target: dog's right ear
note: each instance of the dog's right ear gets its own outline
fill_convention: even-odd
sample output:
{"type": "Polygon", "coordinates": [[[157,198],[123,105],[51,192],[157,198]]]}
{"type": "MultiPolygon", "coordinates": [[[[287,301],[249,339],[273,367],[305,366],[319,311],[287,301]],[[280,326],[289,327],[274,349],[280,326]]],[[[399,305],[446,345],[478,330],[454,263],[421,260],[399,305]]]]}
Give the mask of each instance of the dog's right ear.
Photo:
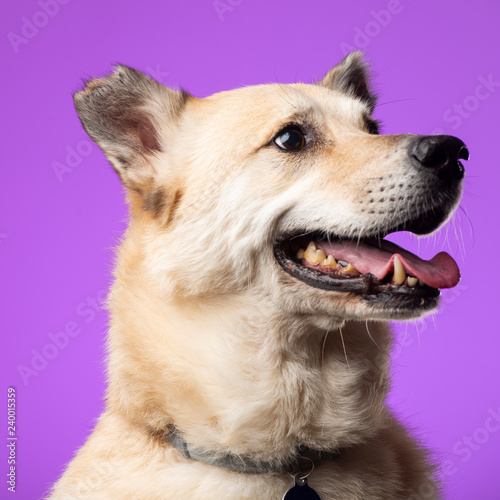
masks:
{"type": "Polygon", "coordinates": [[[153,186],[156,173],[153,158],[166,149],[166,141],[180,114],[191,96],[185,91],[175,91],[164,86],[140,72],[120,64],[109,77],[95,79],[87,83],[85,89],[74,95],[75,106],[81,121],[88,134],[101,148],[120,176],[126,187],[144,194],[153,186]]]}
{"type": "Polygon", "coordinates": [[[366,104],[371,113],[373,112],[376,102],[376,96],[370,88],[370,77],[367,63],[363,60],[364,54],[360,51],[355,51],[350,53],[338,64],[330,70],[318,84],[319,85],[339,91],[351,96],[359,99],[366,104]]]}

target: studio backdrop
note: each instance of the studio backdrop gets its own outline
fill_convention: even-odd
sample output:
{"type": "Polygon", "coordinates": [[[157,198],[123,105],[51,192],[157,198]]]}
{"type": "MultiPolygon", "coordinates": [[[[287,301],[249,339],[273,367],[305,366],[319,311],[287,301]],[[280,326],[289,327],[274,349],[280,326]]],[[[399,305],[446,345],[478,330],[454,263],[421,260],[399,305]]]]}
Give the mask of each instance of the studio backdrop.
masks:
{"type": "MultiPolygon", "coordinates": [[[[457,287],[443,291],[440,311],[420,321],[394,324],[393,379],[389,402],[394,411],[434,453],[440,464],[447,499],[500,499],[500,354],[498,277],[499,247],[500,170],[498,163],[500,92],[500,4],[491,1],[421,0],[304,1],[236,0],[149,0],[125,2],[116,0],[26,0],[3,2],[0,19],[1,103],[0,256],[3,422],[2,482],[0,498],[38,499],[44,495],[91,432],[104,404],[107,313],[104,305],[112,274],[114,251],[127,225],[127,211],[122,184],[98,147],[84,133],[71,98],[92,77],[109,74],[116,62],[134,67],[166,85],[185,89],[198,98],[241,86],[277,82],[315,82],[352,50],[365,51],[379,98],[374,117],[382,122],[382,133],[448,134],[460,137],[470,150],[462,200],[454,219],[434,236],[420,240],[406,233],[394,239],[426,259],[444,249],[459,263],[462,279],[457,287]]],[[[100,477],[89,477],[81,498],[91,498],[92,484],[100,477]]]]}

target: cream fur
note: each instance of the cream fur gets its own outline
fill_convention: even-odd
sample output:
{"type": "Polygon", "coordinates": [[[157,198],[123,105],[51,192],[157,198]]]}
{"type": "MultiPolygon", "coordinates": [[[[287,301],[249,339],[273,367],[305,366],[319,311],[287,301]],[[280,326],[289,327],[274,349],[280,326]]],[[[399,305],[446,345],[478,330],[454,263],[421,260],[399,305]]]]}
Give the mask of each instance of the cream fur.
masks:
{"type": "MultiPolygon", "coordinates": [[[[161,437],[168,424],[174,424],[188,441],[209,450],[242,454],[265,460],[286,460],[299,444],[319,449],[346,448],[340,459],[321,465],[308,480],[324,500],[409,499],[425,486],[426,498],[439,498],[433,468],[425,452],[390,413],[385,403],[389,382],[388,369],[391,335],[383,320],[415,317],[423,313],[373,309],[356,296],[311,288],[285,273],[273,257],[272,245],[279,230],[319,227],[343,237],[394,225],[397,217],[405,217],[411,203],[419,203],[418,193],[409,195],[403,186],[404,202],[385,202],[386,211],[368,215],[367,186],[386,186],[396,177],[402,185],[410,182],[402,151],[410,136],[371,136],[363,129],[361,116],[368,108],[362,99],[322,85],[273,85],[223,92],[205,99],[190,98],[167,122],[158,100],[141,108],[141,113],[149,113],[163,148],[142,153],[140,164],[148,166],[133,172],[122,166],[116,152],[128,153],[123,145],[111,152],[83,118],[84,124],[106,153],[129,189],[130,224],[118,254],[114,282],[110,295],[109,374],[106,409],[91,436],[67,468],[49,496],[54,500],[85,499],[280,499],[293,482],[288,474],[250,474],[233,472],[185,459],[161,437]],[[314,138],[322,147],[304,155],[300,163],[267,143],[297,112],[306,114],[318,131],[314,138]],[[162,202],[155,214],[148,209],[153,191],[162,202]]],[[[100,79],[79,96],[82,101],[93,92],[103,92],[117,80],[100,79]]]]}

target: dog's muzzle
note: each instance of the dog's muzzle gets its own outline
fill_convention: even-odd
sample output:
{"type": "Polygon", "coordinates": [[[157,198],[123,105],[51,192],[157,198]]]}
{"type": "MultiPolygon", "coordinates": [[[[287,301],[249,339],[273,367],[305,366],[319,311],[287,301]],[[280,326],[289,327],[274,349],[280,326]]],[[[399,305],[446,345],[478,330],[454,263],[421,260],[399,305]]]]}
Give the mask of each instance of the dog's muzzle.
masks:
{"type": "MultiPolygon", "coordinates": [[[[402,175],[400,192],[392,191],[389,197],[386,193],[397,186],[395,182],[391,188],[381,184],[362,193],[359,203],[364,203],[364,196],[372,203],[387,203],[378,212],[380,224],[371,224],[368,231],[362,228],[356,233],[345,234],[327,230],[323,227],[311,228],[298,227],[295,231],[283,232],[277,236],[274,246],[276,260],[287,273],[310,286],[329,291],[356,294],[374,307],[396,310],[432,310],[437,304],[440,289],[454,287],[460,282],[460,273],[454,258],[442,251],[429,261],[425,261],[414,254],[384,239],[389,234],[400,231],[408,231],[418,235],[430,234],[445,222],[458,203],[465,171],[461,161],[469,159],[469,151],[461,139],[446,135],[427,136],[401,136],[397,151],[404,142],[406,160],[398,167],[402,175]],[[379,199],[372,194],[373,190],[384,192],[379,199]]],[[[374,208],[369,214],[377,215],[374,208]]]]}

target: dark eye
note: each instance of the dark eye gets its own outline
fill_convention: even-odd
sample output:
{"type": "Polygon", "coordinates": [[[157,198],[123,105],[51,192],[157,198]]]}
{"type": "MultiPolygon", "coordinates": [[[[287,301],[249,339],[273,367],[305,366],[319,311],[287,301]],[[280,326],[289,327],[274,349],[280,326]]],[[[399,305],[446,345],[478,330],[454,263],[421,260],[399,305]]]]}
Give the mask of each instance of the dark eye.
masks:
{"type": "Polygon", "coordinates": [[[292,151],[297,151],[301,149],[305,146],[306,142],[304,134],[300,128],[296,126],[289,126],[284,129],[275,137],[274,142],[282,149],[292,151]]]}

